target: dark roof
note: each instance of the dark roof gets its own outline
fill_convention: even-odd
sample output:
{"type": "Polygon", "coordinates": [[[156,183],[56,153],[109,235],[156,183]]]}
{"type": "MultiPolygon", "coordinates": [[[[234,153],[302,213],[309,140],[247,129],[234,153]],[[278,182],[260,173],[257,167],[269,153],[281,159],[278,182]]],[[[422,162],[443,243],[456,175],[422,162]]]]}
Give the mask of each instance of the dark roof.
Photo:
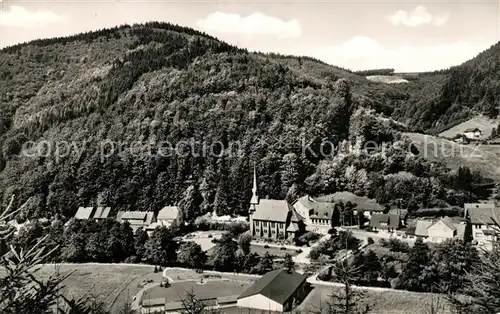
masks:
{"type": "Polygon", "coordinates": [[[310,218],[320,218],[329,219],[332,217],[335,207],[335,203],[329,202],[317,201],[311,198],[311,197],[307,195],[298,199],[294,204],[299,203],[310,211],[310,218]]]}
{"type": "Polygon", "coordinates": [[[284,304],[306,280],[306,276],[295,272],[289,273],[283,269],[279,269],[267,273],[258,280],[237,298],[240,299],[254,295],[260,294],[280,304],[284,304]]]}
{"type": "Polygon", "coordinates": [[[377,214],[373,214],[370,220],[369,226],[372,227],[381,228],[385,227],[392,228],[398,228],[400,225],[400,219],[399,215],[389,214],[381,214],[375,213],[377,214]],[[387,224],[385,226],[381,225],[383,224],[387,224]]]}
{"type": "Polygon", "coordinates": [[[464,130],[464,133],[469,132],[482,131],[478,128],[468,128],[464,130]]]}
{"type": "Polygon", "coordinates": [[[466,214],[472,224],[479,224],[484,225],[482,224],[492,225],[493,223],[492,218],[496,218],[496,219],[500,220],[500,207],[494,206],[496,205],[492,203],[484,204],[477,203],[479,204],[466,204],[464,205],[466,212],[466,214]]]}

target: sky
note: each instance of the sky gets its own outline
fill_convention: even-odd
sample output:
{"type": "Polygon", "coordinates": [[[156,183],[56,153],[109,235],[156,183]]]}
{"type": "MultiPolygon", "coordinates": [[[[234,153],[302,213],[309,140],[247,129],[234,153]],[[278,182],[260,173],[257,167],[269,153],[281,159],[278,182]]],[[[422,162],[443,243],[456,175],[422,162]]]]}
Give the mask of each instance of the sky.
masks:
{"type": "Polygon", "coordinates": [[[81,0],[77,1],[43,0],[22,1],[14,0],[0,0],[0,48],[39,38],[62,36],[119,25],[157,21],[171,22],[203,31],[222,40],[253,51],[272,52],[315,57],[330,64],[356,70],[383,68],[393,68],[399,72],[427,71],[446,68],[467,61],[500,40],[500,0],[439,1],[423,0],[417,1],[377,1],[373,0],[343,1],[266,1],[262,0],[246,1],[177,1],[161,0],[139,1],[124,0],[98,1],[81,0]]]}

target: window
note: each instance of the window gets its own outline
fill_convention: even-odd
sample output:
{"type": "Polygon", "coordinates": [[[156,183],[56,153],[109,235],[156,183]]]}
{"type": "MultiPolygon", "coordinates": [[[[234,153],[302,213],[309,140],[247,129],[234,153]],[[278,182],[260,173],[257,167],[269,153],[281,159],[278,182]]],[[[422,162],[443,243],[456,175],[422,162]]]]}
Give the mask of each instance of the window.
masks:
{"type": "Polygon", "coordinates": [[[271,227],[274,228],[276,227],[276,223],[275,222],[271,222],[271,227]]]}
{"type": "Polygon", "coordinates": [[[264,225],[262,226],[266,228],[267,226],[267,221],[265,221],[262,223],[264,225]]]}
{"type": "Polygon", "coordinates": [[[276,232],[275,230],[272,230],[272,231],[273,236],[276,232]]]}
{"type": "Polygon", "coordinates": [[[476,234],[475,232],[475,237],[482,237],[482,233],[478,232],[476,234]]]}

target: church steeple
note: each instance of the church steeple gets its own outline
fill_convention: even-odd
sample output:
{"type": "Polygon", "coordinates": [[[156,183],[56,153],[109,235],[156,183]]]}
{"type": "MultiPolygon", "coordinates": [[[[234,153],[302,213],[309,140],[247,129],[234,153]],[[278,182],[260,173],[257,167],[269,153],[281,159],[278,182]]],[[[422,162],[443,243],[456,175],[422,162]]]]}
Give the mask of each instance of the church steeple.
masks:
{"type": "Polygon", "coordinates": [[[255,211],[255,206],[259,204],[259,199],[257,193],[257,183],[256,168],[254,163],[253,179],[252,196],[252,197],[250,201],[250,212],[255,211]]]}

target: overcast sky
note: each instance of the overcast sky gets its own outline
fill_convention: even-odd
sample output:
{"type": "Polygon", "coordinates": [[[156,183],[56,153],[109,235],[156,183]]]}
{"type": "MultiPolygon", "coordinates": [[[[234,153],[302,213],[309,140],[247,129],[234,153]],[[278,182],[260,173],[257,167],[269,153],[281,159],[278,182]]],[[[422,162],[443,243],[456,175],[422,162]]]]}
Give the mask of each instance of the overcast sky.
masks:
{"type": "Polygon", "coordinates": [[[498,0],[444,1],[350,1],[246,1],[122,1],[81,1],[36,0],[32,1],[0,0],[0,48],[33,39],[66,35],[118,25],[152,21],[162,21],[175,23],[202,30],[227,42],[253,50],[312,56],[332,64],[355,70],[377,68],[394,68],[398,71],[421,71],[445,68],[468,60],[500,40],[500,5],[498,0]]]}

